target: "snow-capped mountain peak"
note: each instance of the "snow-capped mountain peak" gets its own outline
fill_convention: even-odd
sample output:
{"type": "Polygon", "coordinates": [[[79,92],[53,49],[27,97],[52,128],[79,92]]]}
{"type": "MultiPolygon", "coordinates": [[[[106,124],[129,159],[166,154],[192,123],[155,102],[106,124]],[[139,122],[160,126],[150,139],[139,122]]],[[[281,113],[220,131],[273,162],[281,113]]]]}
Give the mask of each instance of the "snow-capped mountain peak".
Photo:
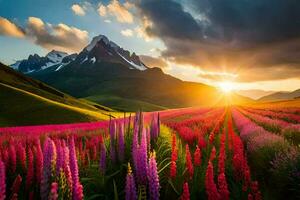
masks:
{"type": "Polygon", "coordinates": [[[64,52],[53,50],[47,54],[46,57],[55,63],[60,62],[62,61],[64,57],[68,56],[68,54],[64,52]]]}

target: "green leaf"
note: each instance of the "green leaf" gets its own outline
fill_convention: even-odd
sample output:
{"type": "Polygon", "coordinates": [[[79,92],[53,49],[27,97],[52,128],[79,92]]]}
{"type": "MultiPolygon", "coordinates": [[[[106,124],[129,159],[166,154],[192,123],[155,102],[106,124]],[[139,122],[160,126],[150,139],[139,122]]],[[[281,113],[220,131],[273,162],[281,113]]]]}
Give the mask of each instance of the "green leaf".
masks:
{"type": "Polygon", "coordinates": [[[116,180],[113,180],[114,192],[114,200],[118,200],[118,194],[117,187],[115,181],[116,180]]]}

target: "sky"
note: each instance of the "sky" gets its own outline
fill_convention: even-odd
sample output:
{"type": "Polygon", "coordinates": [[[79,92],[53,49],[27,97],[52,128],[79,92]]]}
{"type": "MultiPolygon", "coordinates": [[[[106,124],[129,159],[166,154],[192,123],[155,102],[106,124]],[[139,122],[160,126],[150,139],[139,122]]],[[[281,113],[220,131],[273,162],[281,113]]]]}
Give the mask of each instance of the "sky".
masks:
{"type": "Polygon", "coordinates": [[[29,54],[35,54],[44,55],[53,49],[70,53],[79,52],[85,47],[94,36],[102,34],[122,47],[138,54],[148,66],[162,68],[164,72],[177,77],[183,80],[199,82],[217,86],[223,82],[232,82],[236,90],[292,91],[300,88],[300,1],[294,0],[182,0],[87,0],[80,1],[67,0],[0,0],[0,61],[6,64],[11,64],[18,60],[27,58],[29,54]]]}

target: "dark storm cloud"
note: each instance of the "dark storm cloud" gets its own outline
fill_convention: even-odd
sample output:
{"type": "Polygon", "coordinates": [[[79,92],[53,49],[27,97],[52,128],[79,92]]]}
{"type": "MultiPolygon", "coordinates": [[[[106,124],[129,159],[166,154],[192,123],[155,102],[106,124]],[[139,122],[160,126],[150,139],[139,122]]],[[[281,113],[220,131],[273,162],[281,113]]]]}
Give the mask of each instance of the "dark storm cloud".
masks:
{"type": "Polygon", "coordinates": [[[190,64],[211,70],[219,70],[226,64],[228,71],[239,71],[241,81],[250,80],[267,80],[289,78],[300,78],[300,1],[296,0],[187,0],[183,1],[167,0],[141,0],[137,5],[142,16],[147,18],[152,22],[152,26],[145,27],[146,32],[151,36],[160,37],[167,47],[162,53],[163,57],[172,58],[179,63],[190,64]],[[251,71],[254,74],[250,76],[243,75],[243,72],[251,71]],[[261,76],[260,72],[266,72],[261,76]]]}

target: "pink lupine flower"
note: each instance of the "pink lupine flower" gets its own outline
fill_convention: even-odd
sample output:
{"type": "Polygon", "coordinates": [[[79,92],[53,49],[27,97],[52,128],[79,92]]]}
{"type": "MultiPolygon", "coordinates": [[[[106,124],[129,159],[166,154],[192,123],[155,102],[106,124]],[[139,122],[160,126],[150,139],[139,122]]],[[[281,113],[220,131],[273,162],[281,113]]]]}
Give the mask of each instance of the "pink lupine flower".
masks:
{"type": "Polygon", "coordinates": [[[0,159],[0,200],[4,200],[6,196],[6,178],[5,169],[5,165],[0,159]]]}
{"type": "Polygon", "coordinates": [[[12,144],[10,144],[9,149],[9,153],[8,151],[9,155],[9,166],[12,173],[15,173],[16,169],[16,153],[15,146],[12,144]]]}
{"type": "Polygon", "coordinates": [[[126,178],[125,196],[125,199],[128,200],[135,200],[137,199],[136,188],[135,182],[134,179],[131,168],[130,164],[128,162],[128,170],[126,178]]]}
{"type": "Polygon", "coordinates": [[[40,143],[40,141],[38,138],[36,142],[35,155],[36,155],[35,158],[35,165],[36,173],[35,171],[37,183],[40,184],[41,182],[42,175],[43,171],[43,155],[40,143]]]}
{"type": "Polygon", "coordinates": [[[33,182],[34,174],[34,168],[33,157],[33,153],[30,147],[28,150],[28,160],[26,180],[26,190],[28,191],[31,186],[33,182]]]}
{"type": "Polygon", "coordinates": [[[159,192],[160,188],[159,179],[157,168],[157,165],[155,157],[155,152],[154,152],[150,154],[150,156],[148,166],[148,178],[149,190],[149,194],[150,200],[159,200],[159,192]]]}
{"type": "Polygon", "coordinates": [[[16,147],[17,147],[16,152],[18,162],[23,170],[27,169],[26,168],[26,153],[25,149],[21,143],[18,143],[16,147]]]}
{"type": "Polygon", "coordinates": [[[14,194],[12,195],[17,197],[18,196],[18,192],[19,192],[22,181],[22,178],[19,174],[15,179],[12,185],[11,190],[11,194],[14,194]]]}
{"type": "Polygon", "coordinates": [[[54,181],[51,185],[50,193],[49,196],[48,200],[57,200],[58,198],[58,192],[57,194],[58,188],[58,184],[55,182],[54,181]]]}
{"type": "Polygon", "coordinates": [[[50,190],[50,180],[52,176],[56,171],[56,148],[54,142],[49,138],[47,138],[44,145],[43,154],[43,160],[44,158],[43,167],[43,172],[41,182],[41,191],[40,189],[41,195],[41,199],[43,200],[48,198],[50,190]]]}
{"type": "Polygon", "coordinates": [[[78,167],[76,153],[74,139],[74,137],[73,136],[70,140],[69,149],[70,153],[69,157],[70,161],[70,168],[72,176],[73,189],[72,190],[72,196],[74,200],[79,200],[83,199],[83,189],[81,183],[80,185],[79,176],[78,167]]]}

